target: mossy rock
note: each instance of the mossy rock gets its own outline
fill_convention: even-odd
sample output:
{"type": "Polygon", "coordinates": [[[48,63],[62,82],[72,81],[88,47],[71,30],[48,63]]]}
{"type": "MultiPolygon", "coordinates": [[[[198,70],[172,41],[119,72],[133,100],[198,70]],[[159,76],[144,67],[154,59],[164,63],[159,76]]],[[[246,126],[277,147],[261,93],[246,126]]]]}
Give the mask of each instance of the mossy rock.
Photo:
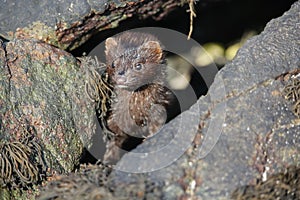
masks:
{"type": "MultiPolygon", "coordinates": [[[[5,188],[16,189],[30,189],[35,183],[40,183],[48,177],[55,173],[68,173],[74,170],[79,163],[84,147],[89,147],[92,143],[91,138],[95,132],[97,119],[95,111],[97,99],[93,92],[97,92],[91,83],[92,74],[96,74],[101,78],[95,62],[91,63],[91,59],[85,58],[79,61],[70,54],[37,40],[26,39],[22,40],[15,39],[6,43],[1,42],[0,51],[0,164],[1,177],[0,181],[2,189],[1,195],[6,195],[5,188]],[[89,87],[89,95],[86,91],[89,87]]],[[[10,191],[13,196],[19,193],[10,191]]]]}

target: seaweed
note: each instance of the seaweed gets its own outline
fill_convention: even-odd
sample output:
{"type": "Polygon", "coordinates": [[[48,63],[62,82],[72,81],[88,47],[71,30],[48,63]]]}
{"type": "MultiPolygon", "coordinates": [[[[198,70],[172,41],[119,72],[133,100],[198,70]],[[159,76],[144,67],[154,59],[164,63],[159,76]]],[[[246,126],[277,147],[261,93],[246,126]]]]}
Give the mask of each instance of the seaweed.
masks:
{"type": "Polygon", "coordinates": [[[241,187],[235,190],[232,194],[231,198],[237,200],[258,200],[258,199],[262,200],[283,199],[300,199],[300,166],[289,166],[285,171],[275,174],[265,181],[259,180],[256,185],[249,185],[241,187]]]}
{"type": "Polygon", "coordinates": [[[112,87],[108,80],[108,75],[106,71],[106,67],[105,63],[100,63],[97,58],[88,57],[84,56],[85,57],[79,58],[79,59],[86,70],[87,80],[85,84],[85,91],[87,95],[90,100],[96,103],[96,108],[97,115],[100,121],[101,127],[102,125],[105,140],[109,140],[115,135],[107,128],[106,117],[109,111],[111,102],[113,98],[114,94],[112,87]]]}
{"type": "Polygon", "coordinates": [[[0,181],[1,187],[14,188],[16,187],[21,188],[27,188],[33,184],[39,183],[46,178],[46,172],[47,168],[43,159],[43,154],[41,146],[34,135],[29,132],[28,130],[24,129],[23,136],[19,141],[6,141],[0,140],[0,174],[1,172],[0,181]]]}
{"type": "Polygon", "coordinates": [[[74,173],[67,175],[58,175],[53,177],[53,180],[48,183],[45,187],[41,188],[41,194],[36,198],[40,200],[61,199],[96,199],[112,199],[112,194],[106,186],[108,180],[108,176],[111,172],[112,166],[98,162],[94,165],[81,165],[80,170],[74,173]]]}
{"type": "Polygon", "coordinates": [[[293,78],[290,84],[286,85],[283,91],[283,92],[285,99],[286,99],[292,102],[293,104],[292,108],[292,112],[299,118],[300,118],[300,79],[296,78],[293,78]]]}

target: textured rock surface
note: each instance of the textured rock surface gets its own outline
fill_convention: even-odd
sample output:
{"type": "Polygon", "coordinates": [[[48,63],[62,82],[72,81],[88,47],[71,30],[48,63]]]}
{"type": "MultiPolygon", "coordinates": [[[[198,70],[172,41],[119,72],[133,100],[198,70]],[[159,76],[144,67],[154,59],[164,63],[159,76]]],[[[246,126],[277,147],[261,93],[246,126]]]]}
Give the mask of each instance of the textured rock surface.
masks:
{"type": "Polygon", "coordinates": [[[79,162],[80,157],[84,146],[88,147],[91,143],[91,138],[95,131],[95,106],[93,102],[87,98],[85,91],[86,75],[84,68],[72,55],[49,45],[35,40],[20,40],[16,39],[4,44],[1,43],[0,52],[0,142],[1,155],[0,162],[1,175],[0,179],[1,187],[26,187],[30,184],[40,182],[45,178],[47,173],[64,173],[71,172],[79,162]]]}
{"type": "Polygon", "coordinates": [[[130,18],[135,15],[144,18],[151,16],[155,18],[159,19],[172,10],[177,6],[181,5],[181,1],[174,0],[162,1],[157,0],[149,1],[109,1],[105,0],[97,1],[96,0],[88,1],[84,0],[80,1],[69,0],[65,1],[35,1],[31,0],[27,1],[0,1],[0,35],[7,39],[11,39],[15,37],[20,38],[33,38],[38,39],[63,49],[72,50],[76,48],[85,42],[93,35],[103,30],[116,27],[120,21],[130,18]]]}
{"type": "MultiPolygon", "coordinates": [[[[189,137],[194,135],[196,129],[190,125],[200,114],[200,125],[193,145],[177,160],[169,166],[157,171],[144,174],[145,180],[162,183],[163,198],[170,199],[177,197],[196,197],[200,199],[228,199],[235,188],[245,185],[254,184],[258,180],[265,180],[272,174],[285,170],[286,166],[293,165],[300,165],[299,153],[300,149],[300,125],[299,118],[293,114],[291,102],[285,100],[283,92],[284,87],[300,75],[300,49],[299,20],[300,2],[296,2],[282,17],[272,20],[261,34],[249,40],[239,51],[235,59],[224,67],[217,75],[213,84],[210,88],[208,95],[199,99],[197,103],[188,111],[182,114],[182,118],[178,117],[170,123],[153,138],[140,145],[134,152],[149,152],[144,154],[135,155],[130,153],[124,156],[117,168],[130,171],[145,169],[151,170],[151,166],[159,166],[168,158],[169,154],[165,149],[177,136],[185,140],[178,140],[172,144],[175,153],[177,146],[181,146],[184,141],[192,141],[189,137]],[[160,148],[160,155],[152,158],[152,152],[160,148]],[[182,127],[177,127],[182,119],[182,127]],[[203,159],[198,159],[199,151],[203,159]],[[213,146],[216,138],[218,138],[217,143],[213,146]],[[214,140],[205,140],[210,137],[214,140]],[[209,146],[213,147],[211,152],[209,146]],[[220,131],[220,135],[215,131],[220,131]]],[[[136,181],[130,173],[121,172],[116,170],[112,175],[116,185],[124,182],[130,185],[136,181]]],[[[120,187],[116,190],[127,191],[120,187]]]]}
{"type": "MultiPolygon", "coordinates": [[[[297,177],[300,163],[299,153],[300,149],[300,122],[293,109],[293,102],[285,99],[284,88],[300,75],[299,20],[300,2],[296,2],[282,17],[272,20],[261,34],[249,40],[240,50],[235,59],[218,73],[211,87],[207,96],[200,98],[196,104],[165,126],[155,137],[151,138],[134,150],[137,154],[130,153],[124,156],[115,170],[106,177],[106,167],[87,171],[80,175],[72,175],[58,178],[47,186],[40,199],[63,198],[97,199],[103,197],[121,199],[125,197],[133,199],[172,199],[176,198],[215,199],[229,199],[232,193],[238,188],[264,181],[274,180],[271,175],[288,174],[289,177],[297,177]],[[284,174],[286,168],[295,165],[299,167],[284,174]],[[119,170],[137,172],[148,171],[150,172],[138,174],[123,172],[119,170]],[[105,184],[99,182],[104,176],[105,184]],[[98,191],[95,187],[101,187],[98,191]]],[[[62,77],[66,77],[62,65],[76,74],[75,59],[68,56],[61,51],[43,44],[33,45],[39,54],[38,59],[30,59],[31,63],[39,63],[38,68],[33,64],[28,68],[16,66],[27,66],[28,59],[32,57],[32,43],[15,40],[0,51],[2,69],[1,76],[0,105],[5,105],[7,101],[13,101],[22,115],[27,113],[30,120],[34,115],[24,109],[25,102],[32,99],[34,95],[28,96],[28,92],[42,94],[37,100],[38,104],[50,98],[68,97],[54,91],[49,92],[59,94],[45,97],[42,91],[49,89],[43,85],[27,85],[28,81],[21,81],[28,78],[31,69],[53,69],[49,65],[41,64],[55,60],[59,63],[55,69],[60,73],[53,73],[62,77]],[[7,56],[8,49],[14,47],[20,41],[22,45],[17,55],[27,55],[22,59],[18,56],[7,56]],[[57,59],[50,59],[46,52],[54,52],[60,55],[57,59]],[[22,88],[28,88],[22,93],[11,93],[10,91],[23,91],[22,88]],[[7,68],[7,61],[12,66],[7,68]],[[13,74],[9,69],[15,70],[13,74]],[[37,60],[43,60],[40,64],[37,60]],[[19,81],[14,82],[14,78],[19,81]]],[[[68,78],[64,78],[64,84],[54,84],[63,87],[58,91],[64,91],[68,94],[69,78],[73,79],[72,84],[79,84],[78,89],[83,85],[75,75],[68,74],[68,78]]],[[[7,133],[13,123],[1,120],[1,127],[7,133]]],[[[58,166],[70,167],[76,160],[76,150],[69,155],[74,158],[73,163],[68,160],[66,164],[58,166]]],[[[68,129],[64,129],[70,137],[77,137],[78,133],[68,129]]],[[[2,132],[3,140],[17,139],[2,132]]],[[[76,110],[75,115],[79,121],[84,111],[76,110]]],[[[49,111],[56,111],[56,107],[45,103],[45,108],[50,107],[49,111]]],[[[41,79],[52,77],[43,73],[37,77],[41,79]]],[[[7,107],[1,106],[1,113],[8,113],[7,107]]],[[[288,194],[294,191],[294,185],[287,189],[288,194]]],[[[52,144],[62,144],[56,137],[52,144]]],[[[69,120],[70,115],[63,115],[61,119],[69,120]]],[[[62,114],[68,112],[68,106],[64,106],[62,114]]],[[[79,100],[79,108],[89,107],[88,105],[82,106],[79,100]]],[[[57,115],[48,123],[54,123],[57,115]]],[[[66,154],[55,153],[54,157],[66,154]]],[[[67,148],[74,148],[73,144],[67,148]]],[[[62,98],[63,103],[67,98],[62,98]]],[[[81,91],[79,95],[85,93],[81,91]]]]}
{"type": "MultiPolygon", "coordinates": [[[[208,95],[199,99],[197,103],[168,124],[154,137],[146,141],[131,153],[124,156],[112,173],[108,175],[106,184],[102,185],[95,179],[89,178],[89,184],[92,191],[95,185],[100,186],[99,196],[117,199],[127,198],[136,199],[229,199],[231,196],[236,199],[255,198],[263,199],[272,198],[299,198],[298,185],[300,158],[299,159],[300,143],[299,138],[300,124],[298,116],[293,111],[293,102],[286,99],[285,88],[299,77],[299,27],[299,17],[300,3],[296,2],[292,8],[281,17],[271,21],[260,35],[249,40],[240,50],[233,62],[225,66],[217,75],[208,95]],[[130,173],[124,171],[138,172],[149,171],[141,174],[130,173]]],[[[70,197],[70,193],[64,193],[68,189],[55,186],[65,181],[71,182],[80,189],[82,184],[78,184],[78,176],[74,177],[65,177],[49,185],[42,193],[41,199],[47,199],[47,195],[55,196],[59,198],[70,197]]],[[[83,192],[83,196],[77,195],[71,198],[83,197],[87,199],[96,198],[92,193],[83,192]]],[[[299,97],[298,88],[292,93],[299,97]]],[[[89,177],[94,173],[91,171],[84,176],[89,177]]]]}

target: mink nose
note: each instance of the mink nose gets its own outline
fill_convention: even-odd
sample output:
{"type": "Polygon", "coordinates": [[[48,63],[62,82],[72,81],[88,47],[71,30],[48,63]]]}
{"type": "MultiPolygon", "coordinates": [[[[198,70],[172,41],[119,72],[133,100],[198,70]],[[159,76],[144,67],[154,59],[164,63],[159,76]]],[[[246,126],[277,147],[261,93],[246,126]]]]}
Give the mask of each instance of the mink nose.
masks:
{"type": "Polygon", "coordinates": [[[120,70],[122,71],[118,71],[118,75],[124,75],[125,74],[125,70],[120,70]]]}

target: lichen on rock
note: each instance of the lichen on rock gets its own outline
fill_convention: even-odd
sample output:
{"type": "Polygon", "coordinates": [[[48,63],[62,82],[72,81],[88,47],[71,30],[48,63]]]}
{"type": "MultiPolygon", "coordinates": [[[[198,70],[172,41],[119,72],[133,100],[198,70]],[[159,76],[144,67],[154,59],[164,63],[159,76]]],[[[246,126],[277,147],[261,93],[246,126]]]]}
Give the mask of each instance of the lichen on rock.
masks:
{"type": "Polygon", "coordinates": [[[96,126],[95,110],[102,95],[93,102],[86,93],[86,84],[91,82],[89,65],[85,65],[68,53],[42,42],[30,39],[15,40],[5,43],[1,42],[0,54],[0,155],[1,189],[16,188],[9,191],[10,195],[19,194],[18,192],[13,192],[23,188],[30,188],[55,173],[68,173],[74,170],[79,163],[84,147],[88,148],[92,143],[91,139],[95,132],[96,126]]]}

